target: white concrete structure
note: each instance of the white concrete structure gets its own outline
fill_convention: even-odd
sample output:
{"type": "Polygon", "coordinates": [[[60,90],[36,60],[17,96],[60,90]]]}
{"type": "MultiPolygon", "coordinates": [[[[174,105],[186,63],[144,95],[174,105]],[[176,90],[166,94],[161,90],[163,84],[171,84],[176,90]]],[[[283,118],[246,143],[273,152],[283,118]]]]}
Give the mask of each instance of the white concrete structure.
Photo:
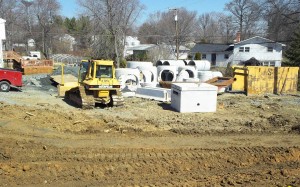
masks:
{"type": "Polygon", "coordinates": [[[159,88],[147,87],[143,87],[141,88],[137,88],[136,95],[136,97],[144,98],[149,99],[151,99],[159,101],[167,102],[171,100],[171,89],[159,88]]]}
{"type": "Polygon", "coordinates": [[[203,83],[174,83],[173,85],[172,83],[171,96],[171,107],[175,109],[177,111],[182,113],[193,112],[216,112],[217,104],[217,93],[218,87],[209,84],[203,83]]]}
{"type": "Polygon", "coordinates": [[[5,24],[6,20],[0,18],[0,68],[3,68],[4,67],[3,58],[3,52],[2,47],[3,49],[3,44],[2,40],[5,40],[6,38],[5,24]]]}
{"type": "Polygon", "coordinates": [[[192,60],[188,62],[188,65],[191,66],[195,66],[195,68],[199,71],[209,71],[211,69],[211,65],[210,61],[206,60],[192,60]]]}
{"type": "Polygon", "coordinates": [[[277,66],[275,67],[281,66],[282,56],[282,47],[286,45],[258,36],[255,36],[255,37],[245,40],[239,42],[234,44],[233,56],[232,60],[233,64],[240,64],[252,58],[253,57],[258,60],[261,64],[261,65],[268,66],[277,66]]]}

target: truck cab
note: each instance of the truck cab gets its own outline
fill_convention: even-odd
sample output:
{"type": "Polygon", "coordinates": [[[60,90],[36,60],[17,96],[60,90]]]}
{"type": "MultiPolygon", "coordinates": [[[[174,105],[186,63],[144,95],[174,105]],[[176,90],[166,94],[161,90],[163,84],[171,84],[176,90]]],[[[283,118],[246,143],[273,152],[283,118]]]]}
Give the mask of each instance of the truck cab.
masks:
{"type": "Polygon", "coordinates": [[[11,87],[18,88],[22,86],[22,73],[20,71],[16,71],[16,70],[0,68],[0,91],[3,92],[9,92],[11,87]]]}

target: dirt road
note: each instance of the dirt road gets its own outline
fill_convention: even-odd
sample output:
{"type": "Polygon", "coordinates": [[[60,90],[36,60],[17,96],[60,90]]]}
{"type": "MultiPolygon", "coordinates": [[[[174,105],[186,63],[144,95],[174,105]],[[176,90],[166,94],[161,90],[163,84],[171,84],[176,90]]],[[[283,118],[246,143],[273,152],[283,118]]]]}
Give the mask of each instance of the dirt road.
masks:
{"type": "Polygon", "coordinates": [[[218,110],[216,114],[206,113],[181,114],[173,111],[168,103],[163,103],[135,98],[126,98],[126,107],[114,108],[100,108],[90,111],[83,110],[69,105],[62,99],[56,97],[56,93],[32,88],[27,88],[22,92],[0,93],[0,186],[40,186],[44,185],[57,186],[210,186],[300,186],[300,96],[280,96],[272,95],[256,97],[227,94],[218,96],[218,110]]]}

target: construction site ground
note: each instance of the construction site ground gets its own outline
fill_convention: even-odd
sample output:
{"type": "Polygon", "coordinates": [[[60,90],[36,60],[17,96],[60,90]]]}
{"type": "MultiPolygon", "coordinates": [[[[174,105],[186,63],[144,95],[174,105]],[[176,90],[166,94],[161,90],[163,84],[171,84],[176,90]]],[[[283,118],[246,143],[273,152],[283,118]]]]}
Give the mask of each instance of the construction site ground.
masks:
{"type": "Polygon", "coordinates": [[[44,86],[42,80],[38,86],[29,83],[23,87],[22,92],[14,91],[6,93],[0,92],[0,186],[153,186],[300,186],[300,95],[276,95],[248,96],[241,94],[231,94],[227,93],[218,96],[218,105],[216,113],[179,113],[172,110],[170,104],[156,101],[137,98],[125,98],[126,106],[115,108],[107,108],[100,106],[92,110],[83,110],[66,102],[63,98],[57,98],[56,87],[44,86]]]}

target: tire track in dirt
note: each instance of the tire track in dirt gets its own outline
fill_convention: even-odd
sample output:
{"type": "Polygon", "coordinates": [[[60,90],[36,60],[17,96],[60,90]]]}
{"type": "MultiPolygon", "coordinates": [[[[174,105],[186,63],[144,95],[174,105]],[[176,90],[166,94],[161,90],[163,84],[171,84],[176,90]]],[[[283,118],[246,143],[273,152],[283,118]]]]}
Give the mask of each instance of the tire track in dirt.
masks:
{"type": "Polygon", "coordinates": [[[41,144],[32,142],[18,142],[16,146],[5,146],[1,143],[5,148],[1,151],[1,155],[6,155],[7,159],[0,160],[0,184],[4,185],[7,184],[38,186],[46,182],[53,185],[66,184],[77,186],[84,184],[90,186],[129,186],[133,185],[142,186],[166,186],[170,185],[182,186],[187,185],[191,186],[208,185],[241,185],[241,186],[265,184],[286,186],[289,185],[300,185],[299,177],[300,173],[300,147],[294,147],[289,148],[281,147],[232,147],[220,149],[138,149],[126,148],[122,149],[82,148],[78,149],[70,148],[59,148],[52,146],[45,146],[41,144]]]}

